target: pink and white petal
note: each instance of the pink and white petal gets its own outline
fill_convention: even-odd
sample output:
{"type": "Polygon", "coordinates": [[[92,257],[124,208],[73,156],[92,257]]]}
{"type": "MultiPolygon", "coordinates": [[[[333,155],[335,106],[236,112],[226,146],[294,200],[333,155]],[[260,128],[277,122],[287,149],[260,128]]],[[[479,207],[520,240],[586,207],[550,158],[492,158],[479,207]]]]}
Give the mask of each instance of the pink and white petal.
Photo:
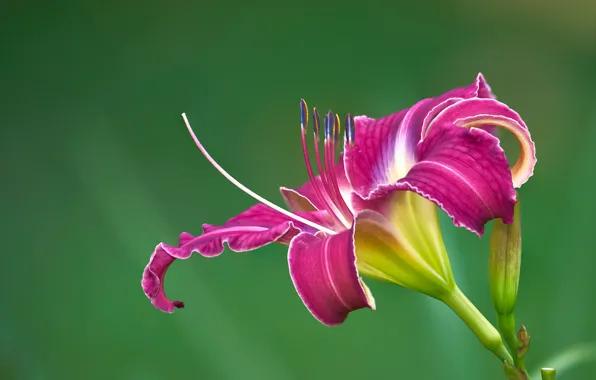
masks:
{"type": "Polygon", "coordinates": [[[410,108],[377,120],[364,116],[355,117],[355,140],[353,145],[345,144],[345,151],[344,160],[347,176],[355,192],[365,199],[379,186],[393,183],[404,176],[416,162],[415,157],[415,149],[422,136],[422,132],[432,121],[444,109],[465,99],[481,97],[493,97],[489,87],[480,73],[474,83],[468,86],[452,90],[437,97],[425,99],[415,104],[410,108]]]}
{"type": "Polygon", "coordinates": [[[314,317],[324,324],[330,326],[343,323],[350,312],[363,308],[375,309],[375,302],[370,292],[359,276],[356,266],[356,257],[354,251],[354,229],[349,229],[335,235],[319,234],[315,236],[304,232],[299,234],[291,241],[288,256],[289,269],[292,280],[300,298],[314,317]]]}
{"type": "Polygon", "coordinates": [[[244,252],[254,250],[260,248],[273,242],[288,243],[292,237],[299,233],[299,230],[295,228],[293,222],[286,221],[279,224],[268,227],[254,226],[241,227],[243,226],[225,227],[215,226],[207,224],[203,224],[203,234],[195,237],[184,245],[169,251],[174,255],[181,256],[194,252],[200,253],[203,257],[214,257],[220,255],[224,249],[224,243],[227,243],[229,248],[235,252],[244,252]],[[208,240],[204,239],[205,235],[220,231],[230,231],[230,232],[208,240]],[[235,232],[242,228],[247,228],[247,230],[241,230],[239,234],[235,232]]]}
{"type": "MultiPolygon", "coordinates": [[[[188,259],[194,251],[206,257],[215,257],[223,252],[225,242],[232,251],[241,252],[253,250],[274,242],[288,244],[292,238],[302,231],[316,232],[313,228],[291,219],[275,210],[263,205],[259,204],[230,219],[222,226],[203,225],[204,233],[196,237],[184,231],[180,236],[178,246],[174,246],[163,243],[159,244],[154,251],[149,262],[144,271],[142,281],[143,290],[154,306],[166,312],[173,312],[174,308],[181,307],[182,303],[178,301],[172,302],[166,297],[164,290],[164,280],[167,269],[177,259],[188,259]]],[[[322,225],[328,223],[329,218],[325,210],[308,213],[297,213],[309,220],[322,225]]]]}
{"type": "Polygon", "coordinates": [[[143,273],[141,284],[144,292],[154,306],[163,311],[171,313],[177,308],[185,306],[181,301],[170,301],[165,294],[164,285],[164,280],[167,270],[176,259],[188,259],[193,252],[198,252],[207,257],[214,257],[223,251],[222,239],[227,240],[231,249],[244,250],[255,249],[266,244],[279,240],[283,236],[292,228],[291,222],[286,222],[268,229],[256,226],[244,226],[214,229],[196,237],[184,232],[180,237],[180,241],[187,242],[177,247],[161,243],[157,245],[143,273]],[[211,244],[214,240],[218,243],[211,244]]]}
{"type": "MultiPolygon", "coordinates": [[[[325,206],[316,195],[312,181],[308,181],[297,189],[293,189],[281,186],[280,191],[286,203],[292,212],[308,212],[316,210],[321,210],[325,209],[325,206]]],[[[352,189],[345,172],[343,158],[343,152],[339,160],[333,169],[338,182],[338,186],[341,194],[348,206],[350,206],[349,200],[352,189]]],[[[316,176],[315,179],[318,186],[322,187],[320,176],[316,176]]]]}
{"type": "Polygon", "coordinates": [[[511,223],[516,196],[507,160],[497,138],[483,130],[475,128],[462,128],[451,124],[432,128],[429,134],[419,145],[417,149],[418,163],[412,167],[407,176],[391,184],[381,186],[374,191],[371,198],[381,197],[396,190],[406,190],[415,192],[437,204],[451,217],[456,226],[464,227],[481,236],[484,231],[484,226],[490,219],[501,218],[506,223],[511,223]]]}
{"type": "Polygon", "coordinates": [[[518,188],[526,182],[533,173],[534,167],[536,163],[536,156],[535,145],[531,138],[530,132],[519,114],[505,104],[493,99],[468,99],[445,108],[433,121],[429,126],[428,131],[436,125],[439,126],[446,123],[452,123],[464,127],[470,128],[485,125],[491,125],[503,128],[511,132],[518,139],[520,146],[520,153],[516,163],[511,170],[513,179],[514,186],[518,188]]]}
{"type": "Polygon", "coordinates": [[[364,116],[359,116],[354,119],[355,129],[355,137],[353,145],[345,144],[344,149],[344,163],[347,177],[354,191],[363,197],[367,197],[370,192],[380,184],[390,183],[394,176],[395,156],[395,146],[398,127],[408,110],[403,110],[395,114],[377,120],[364,116]]]}
{"type": "MultiPolygon", "coordinates": [[[[234,227],[261,227],[263,231],[251,231],[244,234],[235,234],[225,235],[205,241],[199,240],[195,243],[191,241],[184,245],[185,249],[193,249],[205,256],[216,256],[222,253],[224,248],[224,243],[228,244],[233,251],[240,252],[257,249],[272,242],[288,244],[293,237],[303,230],[312,233],[318,232],[313,228],[294,220],[269,207],[262,204],[258,204],[228,220],[223,226],[215,226],[207,224],[203,225],[204,233],[211,233],[218,230],[234,227]]],[[[312,212],[297,212],[296,214],[324,227],[332,227],[335,223],[326,211],[314,211],[312,212]]]]}
{"type": "Polygon", "coordinates": [[[440,102],[430,110],[424,119],[421,132],[422,136],[426,135],[426,130],[428,126],[439,113],[449,106],[465,99],[484,98],[496,99],[490,87],[481,73],[479,73],[476,78],[476,79],[472,85],[453,90],[444,95],[442,101],[440,102]]]}

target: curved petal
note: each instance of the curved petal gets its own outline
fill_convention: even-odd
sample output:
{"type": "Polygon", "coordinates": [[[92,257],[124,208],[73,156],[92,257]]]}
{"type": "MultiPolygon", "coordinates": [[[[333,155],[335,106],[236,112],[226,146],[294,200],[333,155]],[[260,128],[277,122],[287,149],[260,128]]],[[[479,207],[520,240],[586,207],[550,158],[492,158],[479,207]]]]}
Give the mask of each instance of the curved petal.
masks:
{"type": "Polygon", "coordinates": [[[379,186],[371,195],[371,199],[384,196],[396,190],[407,190],[415,192],[437,204],[452,218],[455,225],[464,227],[481,236],[484,231],[484,224],[492,219],[502,218],[505,223],[511,223],[516,196],[507,160],[497,138],[485,131],[475,128],[463,128],[450,124],[433,127],[426,138],[417,147],[418,163],[408,172],[407,176],[391,184],[379,186]]]}
{"type": "MultiPolygon", "coordinates": [[[[180,235],[178,246],[173,246],[161,243],[155,248],[149,263],[145,268],[141,284],[144,292],[156,308],[170,313],[177,307],[182,307],[183,303],[179,301],[172,302],[166,296],[164,290],[164,280],[167,269],[175,259],[187,259],[193,252],[197,252],[206,257],[216,257],[224,251],[224,243],[227,243],[230,249],[237,252],[253,250],[273,242],[278,242],[288,244],[292,238],[302,231],[316,232],[310,227],[290,219],[286,216],[262,204],[258,204],[229,220],[222,226],[203,225],[204,234],[197,236],[184,232],[180,235]]],[[[323,211],[308,213],[300,213],[303,217],[322,225],[327,225],[329,221],[327,213],[323,211]]]]}
{"type": "MultiPolygon", "coordinates": [[[[324,209],[324,204],[319,200],[313,187],[312,181],[308,181],[297,189],[293,189],[281,186],[280,191],[286,203],[292,212],[307,212],[324,209]]],[[[346,176],[344,166],[343,157],[340,156],[340,161],[335,165],[333,169],[338,182],[339,190],[347,205],[350,206],[350,194],[352,190],[351,186],[346,176]]],[[[316,176],[315,179],[320,186],[321,180],[321,176],[316,176]]]]}
{"type": "Polygon", "coordinates": [[[347,176],[355,192],[363,198],[367,198],[372,191],[378,186],[392,183],[403,177],[415,163],[415,147],[421,139],[422,132],[442,110],[465,99],[484,97],[494,97],[488,85],[480,73],[474,83],[468,86],[454,89],[438,97],[425,99],[417,103],[410,108],[377,120],[364,116],[355,117],[355,137],[353,145],[345,144],[345,152],[344,159],[347,176]]]}
{"type": "Polygon", "coordinates": [[[355,136],[353,145],[346,143],[344,147],[344,162],[347,176],[355,192],[363,197],[367,197],[370,192],[380,184],[390,183],[396,175],[394,168],[395,164],[395,143],[398,129],[407,111],[403,110],[397,113],[378,120],[373,119],[366,116],[359,116],[354,119],[355,125],[355,136]]]}
{"type": "MultiPolygon", "coordinates": [[[[466,99],[472,99],[481,98],[494,99],[496,98],[487,82],[481,73],[479,73],[476,78],[475,82],[470,86],[453,90],[447,94],[451,95],[430,110],[423,121],[422,130],[422,136],[427,135],[426,130],[435,117],[445,109],[451,105],[466,99]]],[[[488,131],[492,133],[491,129],[488,131]]]]}
{"type": "Polygon", "coordinates": [[[535,147],[527,127],[517,112],[514,111],[504,104],[493,99],[469,99],[445,108],[433,121],[428,127],[427,132],[435,125],[440,125],[448,122],[465,127],[475,127],[488,124],[504,128],[512,133],[518,139],[520,146],[520,153],[517,161],[512,170],[513,184],[517,188],[524,184],[532,174],[536,161],[536,156],[535,147]]]}
{"type": "Polygon", "coordinates": [[[324,324],[329,326],[343,323],[351,311],[367,307],[375,310],[374,299],[366,286],[359,277],[355,264],[354,243],[354,230],[350,229],[335,235],[323,235],[317,236],[304,232],[299,234],[291,241],[288,256],[289,269],[292,280],[300,298],[314,317],[324,324]]]}

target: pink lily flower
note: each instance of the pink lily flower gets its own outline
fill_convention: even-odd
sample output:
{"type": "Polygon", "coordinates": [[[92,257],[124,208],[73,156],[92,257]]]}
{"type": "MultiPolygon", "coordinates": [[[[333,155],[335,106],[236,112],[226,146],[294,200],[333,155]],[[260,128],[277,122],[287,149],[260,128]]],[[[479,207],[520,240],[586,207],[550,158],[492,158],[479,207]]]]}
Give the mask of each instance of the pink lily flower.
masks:
{"type": "Polygon", "coordinates": [[[339,154],[340,119],[330,111],[325,117],[322,132],[317,111],[313,110],[314,152],[315,159],[311,162],[307,144],[309,113],[305,102],[301,101],[302,144],[309,181],[298,189],[280,188],[289,210],[269,202],[245,187],[218,165],[198,140],[184,115],[187,127],[199,149],[214,166],[235,185],[260,202],[219,226],[204,224],[202,234],[195,236],[183,231],[176,246],[163,243],[157,245],[143,274],[141,288],[156,308],[169,313],[185,305],[181,302],[168,300],[164,291],[164,277],[169,266],[177,259],[188,259],[194,251],[206,257],[215,257],[223,252],[225,242],[233,252],[250,251],[274,242],[287,245],[290,276],[300,298],[313,316],[326,325],[342,324],[350,312],[363,308],[375,309],[375,300],[361,276],[392,282],[439,299],[447,299],[456,287],[437,218],[437,205],[448,214],[456,226],[463,227],[481,236],[488,221],[499,218],[505,223],[512,223],[517,189],[532,175],[536,160],[534,143],[524,122],[519,115],[505,104],[496,100],[484,78],[480,73],[472,85],[452,90],[438,97],[421,100],[411,107],[380,119],[346,116],[343,146],[343,153],[339,154]],[[516,135],[521,147],[517,163],[511,168],[494,132],[497,126],[516,135]]]}

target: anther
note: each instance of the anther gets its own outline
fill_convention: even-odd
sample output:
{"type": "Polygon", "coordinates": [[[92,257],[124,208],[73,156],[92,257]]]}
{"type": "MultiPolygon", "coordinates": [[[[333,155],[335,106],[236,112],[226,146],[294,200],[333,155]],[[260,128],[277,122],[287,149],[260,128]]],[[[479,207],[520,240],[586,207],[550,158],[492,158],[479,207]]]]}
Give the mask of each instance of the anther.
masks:
{"type": "Polygon", "coordinates": [[[341,127],[339,115],[337,114],[335,114],[335,126],[334,131],[335,143],[337,143],[338,142],[341,131],[341,127]]]}
{"type": "Polygon", "coordinates": [[[328,113],[324,118],[324,133],[325,141],[329,141],[328,140],[331,136],[331,124],[328,113]]]}
{"type": "Polygon", "coordinates": [[[346,123],[345,132],[345,139],[347,143],[351,146],[355,145],[354,144],[355,136],[355,128],[354,119],[351,114],[347,114],[345,118],[345,125],[346,123]]]}
{"type": "Polygon", "coordinates": [[[308,110],[307,105],[304,99],[301,99],[300,104],[301,112],[300,117],[301,115],[301,127],[304,132],[306,132],[308,124],[308,110]]]}
{"type": "Polygon", "coordinates": [[[314,133],[316,141],[317,142],[319,141],[320,121],[318,110],[315,106],[313,109],[313,117],[314,129],[314,133]]]}
{"type": "Polygon", "coordinates": [[[336,127],[335,117],[332,111],[330,110],[329,110],[327,116],[326,114],[326,119],[328,122],[328,132],[326,132],[326,137],[329,141],[333,141],[333,139],[336,127]]]}

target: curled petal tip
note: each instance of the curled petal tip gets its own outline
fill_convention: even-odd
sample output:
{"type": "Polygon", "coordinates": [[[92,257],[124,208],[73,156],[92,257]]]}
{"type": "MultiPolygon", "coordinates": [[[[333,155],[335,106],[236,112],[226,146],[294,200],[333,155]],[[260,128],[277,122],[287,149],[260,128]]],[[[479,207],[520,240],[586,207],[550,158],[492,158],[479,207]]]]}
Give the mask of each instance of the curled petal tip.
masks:
{"type": "Polygon", "coordinates": [[[168,313],[172,313],[176,307],[176,303],[172,303],[166,296],[164,292],[164,280],[167,269],[172,264],[175,259],[163,249],[162,244],[158,244],[155,249],[148,264],[143,273],[141,284],[143,291],[153,305],[158,309],[168,313]]]}
{"type": "Polygon", "coordinates": [[[475,85],[476,83],[477,91],[477,96],[481,98],[490,98],[495,99],[496,97],[495,96],[492,92],[492,90],[490,86],[487,82],[484,76],[481,72],[479,72],[476,78],[475,85]]]}

